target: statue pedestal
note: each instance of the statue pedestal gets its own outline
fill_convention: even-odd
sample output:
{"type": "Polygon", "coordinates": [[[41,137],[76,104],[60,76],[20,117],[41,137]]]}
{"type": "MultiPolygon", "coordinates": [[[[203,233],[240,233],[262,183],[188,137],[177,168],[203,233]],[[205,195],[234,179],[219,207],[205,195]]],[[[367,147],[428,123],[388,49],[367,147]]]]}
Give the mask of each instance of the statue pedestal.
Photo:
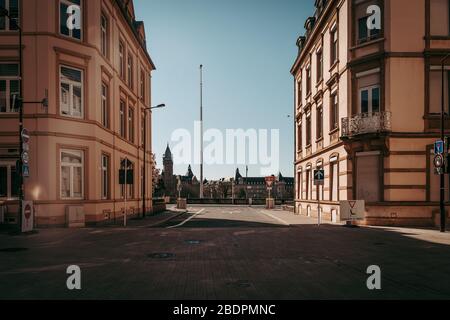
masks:
{"type": "Polygon", "coordinates": [[[177,201],[177,209],[179,209],[183,210],[187,209],[187,200],[183,198],[178,198],[177,201]]]}
{"type": "Polygon", "coordinates": [[[267,198],[266,201],[266,209],[272,210],[270,209],[275,209],[275,199],[271,198],[267,198]]]}

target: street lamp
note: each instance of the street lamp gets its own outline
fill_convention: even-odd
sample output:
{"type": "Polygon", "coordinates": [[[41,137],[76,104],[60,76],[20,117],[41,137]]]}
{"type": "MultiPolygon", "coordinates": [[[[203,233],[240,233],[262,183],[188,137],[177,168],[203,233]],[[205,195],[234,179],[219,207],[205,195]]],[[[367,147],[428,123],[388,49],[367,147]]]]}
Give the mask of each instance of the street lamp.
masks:
{"type": "MultiPolygon", "coordinates": [[[[447,54],[441,61],[442,84],[441,99],[441,141],[445,142],[445,101],[444,76],[445,62],[450,58],[450,54],[447,54]]],[[[446,223],[445,200],[445,169],[440,176],[440,231],[445,233],[446,227],[446,223]]]]}
{"type": "Polygon", "coordinates": [[[143,163],[144,161],[143,172],[143,177],[142,196],[142,218],[145,218],[146,206],[146,163],[147,141],[147,111],[150,111],[154,109],[164,108],[167,106],[164,104],[160,104],[158,105],[153,107],[149,107],[145,108],[144,117],[144,135],[143,139],[144,149],[143,163]]]}

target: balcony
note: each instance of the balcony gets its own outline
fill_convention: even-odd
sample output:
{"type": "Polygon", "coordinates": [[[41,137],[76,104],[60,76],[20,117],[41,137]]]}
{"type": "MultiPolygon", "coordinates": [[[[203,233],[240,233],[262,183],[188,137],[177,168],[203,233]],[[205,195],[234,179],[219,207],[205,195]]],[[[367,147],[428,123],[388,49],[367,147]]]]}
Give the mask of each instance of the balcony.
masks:
{"type": "Polygon", "coordinates": [[[391,131],[391,112],[373,112],[371,113],[365,113],[354,115],[353,117],[343,118],[342,121],[342,138],[345,139],[352,138],[361,135],[367,134],[371,134],[386,133],[391,131]]]}

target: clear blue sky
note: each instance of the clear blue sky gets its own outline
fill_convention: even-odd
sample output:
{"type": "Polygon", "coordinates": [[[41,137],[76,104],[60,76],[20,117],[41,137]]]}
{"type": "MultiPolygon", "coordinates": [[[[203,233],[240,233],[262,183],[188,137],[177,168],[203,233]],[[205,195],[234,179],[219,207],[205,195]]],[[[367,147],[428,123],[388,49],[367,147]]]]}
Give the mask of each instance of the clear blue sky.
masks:
{"type": "MultiPolygon", "coordinates": [[[[285,176],[293,176],[294,129],[293,120],[293,79],[289,71],[297,55],[296,38],[304,32],[303,26],[306,18],[314,13],[314,0],[135,0],[136,19],[145,21],[148,49],[157,69],[153,74],[152,93],[153,104],[165,103],[168,108],[153,111],[153,150],[156,154],[158,167],[162,167],[162,155],[174,129],[183,128],[193,132],[194,123],[199,117],[199,65],[204,64],[204,113],[205,129],[216,128],[224,131],[228,129],[280,129],[280,169],[285,176]]],[[[237,166],[221,165],[205,166],[205,178],[210,179],[233,176],[237,166]]],[[[260,171],[258,166],[249,166],[249,176],[258,176],[260,171]]],[[[175,174],[184,174],[188,168],[185,164],[174,168],[175,174]]],[[[199,177],[199,166],[193,166],[194,173],[199,177]]],[[[245,174],[245,165],[240,165],[241,173],[245,174]]]]}

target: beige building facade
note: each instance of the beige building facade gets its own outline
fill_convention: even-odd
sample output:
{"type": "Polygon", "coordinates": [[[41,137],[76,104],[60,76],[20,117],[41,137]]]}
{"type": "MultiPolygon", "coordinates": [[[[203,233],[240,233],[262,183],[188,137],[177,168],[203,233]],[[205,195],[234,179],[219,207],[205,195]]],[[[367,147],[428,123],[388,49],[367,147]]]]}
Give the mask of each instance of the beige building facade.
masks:
{"type": "MultiPolygon", "coordinates": [[[[440,137],[441,61],[450,51],[449,0],[316,0],[316,14],[305,22],[306,34],[298,39],[299,53],[291,72],[295,80],[296,152],[295,170],[296,174],[296,213],[317,217],[319,198],[324,219],[339,221],[339,200],[366,200],[366,211],[364,223],[376,225],[434,225],[438,222],[439,208],[439,176],[434,174],[432,145],[440,137]],[[379,9],[381,29],[367,29],[367,21],[373,14],[367,9],[375,4],[379,9]],[[323,187],[314,185],[313,172],[317,168],[325,169],[325,183],[323,187]]],[[[449,60],[445,69],[445,111],[449,113],[450,64],[449,60]]],[[[446,176],[446,200],[449,201],[448,180],[446,176]]],[[[447,117],[446,126],[450,125],[447,117]]]]}
{"type": "MultiPolygon", "coordinates": [[[[24,125],[30,133],[30,176],[24,180],[25,199],[34,201],[36,226],[67,226],[68,211],[75,211],[83,214],[87,224],[101,223],[122,218],[125,211],[124,198],[126,192],[128,200],[127,215],[142,213],[143,201],[143,177],[145,173],[147,183],[145,199],[146,211],[152,211],[151,112],[145,110],[151,106],[151,73],[155,67],[147,51],[144,24],[135,19],[133,1],[121,0],[100,0],[96,1],[78,0],[4,0],[6,8],[18,15],[23,31],[23,76],[24,101],[39,101],[48,96],[48,106],[34,103],[24,105],[24,125]],[[126,157],[131,162],[129,168],[133,170],[133,184],[125,188],[119,185],[119,170],[126,157]],[[80,28],[69,28],[67,8],[76,4],[80,9],[80,28]],[[144,133],[147,141],[146,171],[144,174],[144,133]]],[[[19,61],[18,30],[11,30],[9,19],[2,19],[0,25],[0,199],[6,205],[5,222],[10,223],[17,221],[18,199],[17,160],[19,155],[18,114],[10,97],[19,90],[19,61]]]]}

